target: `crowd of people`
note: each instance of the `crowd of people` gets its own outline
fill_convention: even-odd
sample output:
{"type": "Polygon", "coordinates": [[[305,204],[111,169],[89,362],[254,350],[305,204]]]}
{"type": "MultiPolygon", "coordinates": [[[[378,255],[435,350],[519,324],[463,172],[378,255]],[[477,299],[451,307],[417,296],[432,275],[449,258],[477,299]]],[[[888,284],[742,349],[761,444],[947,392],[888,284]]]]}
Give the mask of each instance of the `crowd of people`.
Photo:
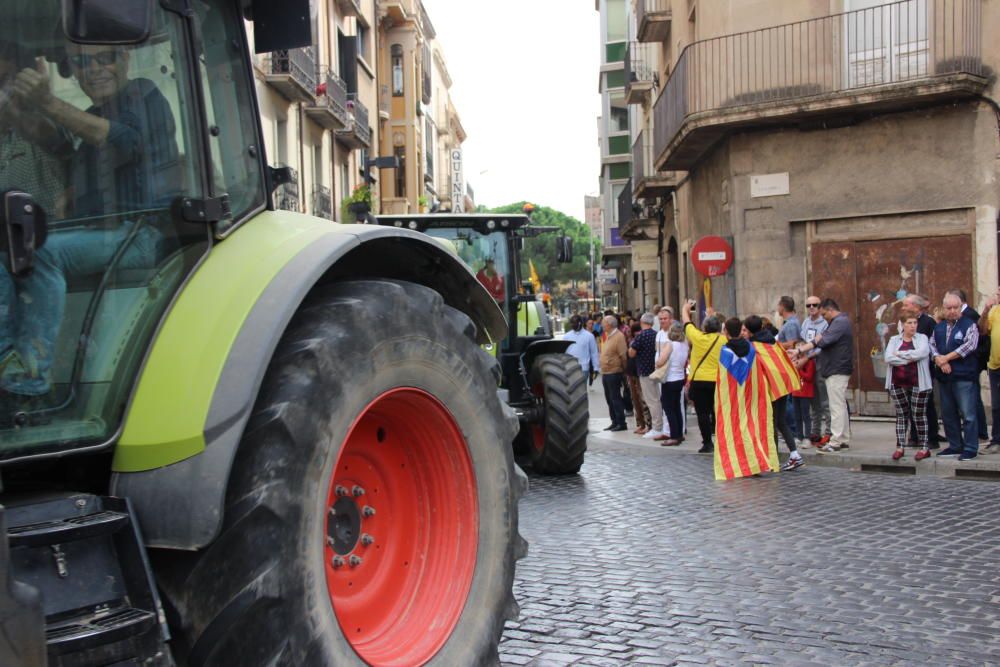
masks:
{"type": "MultiPolygon", "coordinates": [[[[826,454],[850,447],[848,384],[855,371],[855,343],[852,321],[833,298],[806,297],[804,318],[799,317],[793,297],[781,296],[776,305],[780,328],[764,317],[727,318],[708,307],[699,325],[691,319],[697,303],[689,299],[677,314],[670,306],[655,306],[647,312],[574,314],[566,337],[591,384],[600,376],[611,419],[607,431],[628,431],[666,447],[680,445],[688,434],[686,403],[693,403],[701,444],[700,453],[713,453],[717,479],[730,479],[771,470],[793,470],[804,465],[799,448],[811,446],[826,454]],[[780,467],[777,454],[779,435],[790,454],[780,467]]],[[[1000,307],[1000,289],[981,314],[969,306],[962,290],[949,290],[935,310],[927,298],[912,293],[901,300],[897,332],[884,347],[885,387],[896,413],[896,436],[891,458],[903,459],[907,447],[916,447],[915,460],[924,460],[946,440],[947,446],[936,455],[966,461],[978,458],[980,440],[989,440],[985,453],[1000,453],[1000,307]],[[988,369],[993,409],[993,437],[988,438],[978,376],[988,369]],[[937,397],[945,435],[939,435],[937,397]]]]}

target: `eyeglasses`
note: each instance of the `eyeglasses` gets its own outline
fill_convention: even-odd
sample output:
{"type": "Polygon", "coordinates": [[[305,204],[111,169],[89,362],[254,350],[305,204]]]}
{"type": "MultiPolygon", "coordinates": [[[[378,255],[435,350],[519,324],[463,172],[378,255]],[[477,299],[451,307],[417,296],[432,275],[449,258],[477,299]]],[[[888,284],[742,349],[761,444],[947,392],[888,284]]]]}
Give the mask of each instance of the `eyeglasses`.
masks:
{"type": "Polygon", "coordinates": [[[809,303],[805,304],[807,308],[818,308],[820,304],[812,304],[809,303]]]}
{"type": "Polygon", "coordinates": [[[87,54],[81,54],[69,56],[69,62],[79,69],[85,69],[92,61],[102,66],[108,66],[116,63],[119,55],[118,51],[104,51],[93,55],[87,54]]]}

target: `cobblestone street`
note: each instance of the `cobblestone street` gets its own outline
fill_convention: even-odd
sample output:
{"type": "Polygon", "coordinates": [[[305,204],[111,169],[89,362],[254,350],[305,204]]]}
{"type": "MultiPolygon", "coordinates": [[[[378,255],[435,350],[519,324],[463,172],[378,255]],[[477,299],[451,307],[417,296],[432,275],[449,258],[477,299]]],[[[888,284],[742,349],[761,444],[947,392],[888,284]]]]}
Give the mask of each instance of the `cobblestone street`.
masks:
{"type": "Polygon", "coordinates": [[[712,481],[711,457],[597,442],[594,438],[580,475],[561,478],[531,477],[531,488],[521,504],[521,530],[530,543],[530,554],[519,563],[515,592],[522,609],[519,621],[508,624],[501,647],[501,662],[510,665],[732,664],[903,665],[979,665],[1000,662],[1000,576],[1000,510],[996,483],[866,474],[808,466],[798,471],[724,483],[712,481]]]}

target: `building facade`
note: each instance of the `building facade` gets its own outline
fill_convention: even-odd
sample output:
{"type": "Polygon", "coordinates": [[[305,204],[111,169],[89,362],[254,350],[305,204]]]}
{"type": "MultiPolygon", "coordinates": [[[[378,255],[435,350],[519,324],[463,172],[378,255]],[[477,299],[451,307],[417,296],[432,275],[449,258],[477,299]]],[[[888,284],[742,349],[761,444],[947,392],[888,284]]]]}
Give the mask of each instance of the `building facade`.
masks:
{"type": "Polygon", "coordinates": [[[599,179],[602,214],[604,223],[602,239],[602,269],[615,271],[616,280],[602,282],[599,296],[606,306],[617,308],[633,308],[641,304],[640,283],[633,271],[631,249],[628,240],[620,234],[620,219],[618,201],[628,184],[632,170],[631,162],[629,109],[625,101],[625,59],[628,40],[628,0],[595,0],[595,8],[600,14],[600,45],[601,53],[598,83],[603,113],[598,119],[598,135],[601,159],[599,179]]]}
{"type": "Polygon", "coordinates": [[[990,38],[992,26],[1000,28],[1000,6],[986,0],[813,0],[791,3],[780,0],[715,0],[710,4],[700,0],[632,0],[635,40],[628,45],[640,53],[627,97],[635,102],[634,154],[642,154],[642,169],[633,168],[631,217],[624,236],[658,236],[661,295],[669,304],[700,294],[704,281],[692,268],[690,252],[697,239],[711,235],[726,237],[734,249],[734,266],[723,276],[711,279],[712,304],[724,313],[773,313],[779,295],[790,294],[800,303],[809,292],[834,298],[853,319],[856,330],[855,406],[863,413],[892,414],[885,393],[881,350],[896,328],[901,297],[919,292],[939,304],[946,288],[962,287],[977,308],[998,283],[997,224],[1000,194],[997,190],[998,121],[995,72],[1000,65],[1000,50],[990,38]],[[651,191],[645,183],[651,178],[660,185],[651,191]]]}
{"type": "Polygon", "coordinates": [[[342,204],[357,188],[366,184],[371,188],[373,212],[395,213],[431,210],[440,199],[439,193],[451,188],[452,153],[467,137],[448,93],[451,83],[442,53],[433,48],[434,29],[419,0],[313,0],[313,43],[305,48],[255,55],[255,74],[266,149],[271,164],[292,167],[294,182],[278,187],[274,196],[279,207],[347,223],[354,220],[342,204]],[[400,168],[373,165],[376,158],[398,157],[400,168]],[[440,82],[436,91],[432,85],[436,77],[440,82]]]}

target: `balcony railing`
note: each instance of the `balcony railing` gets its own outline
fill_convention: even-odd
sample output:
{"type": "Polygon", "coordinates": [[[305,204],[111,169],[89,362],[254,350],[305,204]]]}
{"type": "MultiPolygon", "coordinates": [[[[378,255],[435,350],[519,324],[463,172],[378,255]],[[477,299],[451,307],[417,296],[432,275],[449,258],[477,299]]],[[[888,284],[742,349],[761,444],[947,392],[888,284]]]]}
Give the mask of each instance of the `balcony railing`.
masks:
{"type": "Polygon", "coordinates": [[[347,97],[347,106],[350,118],[346,128],[336,133],[337,140],[353,149],[368,148],[371,143],[371,130],[369,122],[369,113],[367,108],[360,100],[357,93],[349,93],[347,97]]]}
{"type": "Polygon", "coordinates": [[[673,171],[665,172],[656,170],[654,166],[654,157],[652,136],[645,130],[639,132],[632,146],[632,172],[633,198],[638,199],[648,199],[667,195],[676,188],[679,181],[677,173],[673,171]]]}
{"type": "Polygon", "coordinates": [[[687,168],[693,164],[690,156],[674,159],[665,154],[691,117],[709,112],[733,114],[764,105],[798,105],[795,114],[828,112],[832,108],[857,108],[895,98],[911,107],[916,94],[930,101],[951,94],[975,95],[992,72],[981,62],[981,0],[904,0],[890,4],[700,41],[688,45],[682,52],[655,107],[655,146],[659,161],[673,162],[670,168],[687,168]],[[939,84],[935,90],[916,90],[924,84],[939,84]],[[879,100],[862,100],[865,94],[882,96],[879,100]],[[809,101],[826,103],[805,108],[809,101]]]}
{"type": "Polygon", "coordinates": [[[313,215],[333,220],[332,196],[330,188],[322,185],[318,185],[314,188],[313,199],[313,215]]]}
{"type": "Polygon", "coordinates": [[[635,41],[630,41],[627,47],[624,63],[625,67],[625,84],[626,104],[639,104],[645,102],[649,97],[652,90],[658,86],[658,76],[655,65],[655,56],[652,44],[646,44],[635,41]]]}
{"type": "Polygon", "coordinates": [[[327,129],[339,130],[345,127],[349,121],[348,117],[346,84],[335,72],[327,70],[322,77],[323,83],[318,87],[314,105],[306,106],[305,111],[309,117],[327,129]]]}
{"type": "Polygon", "coordinates": [[[313,49],[308,47],[305,48],[276,51],[271,53],[270,64],[267,74],[266,79],[292,101],[307,101],[314,95],[317,84],[317,64],[313,49]]]}
{"type": "Polygon", "coordinates": [[[672,16],[671,7],[671,0],[636,0],[636,10],[637,36],[640,42],[663,42],[669,34],[672,16]]]}

